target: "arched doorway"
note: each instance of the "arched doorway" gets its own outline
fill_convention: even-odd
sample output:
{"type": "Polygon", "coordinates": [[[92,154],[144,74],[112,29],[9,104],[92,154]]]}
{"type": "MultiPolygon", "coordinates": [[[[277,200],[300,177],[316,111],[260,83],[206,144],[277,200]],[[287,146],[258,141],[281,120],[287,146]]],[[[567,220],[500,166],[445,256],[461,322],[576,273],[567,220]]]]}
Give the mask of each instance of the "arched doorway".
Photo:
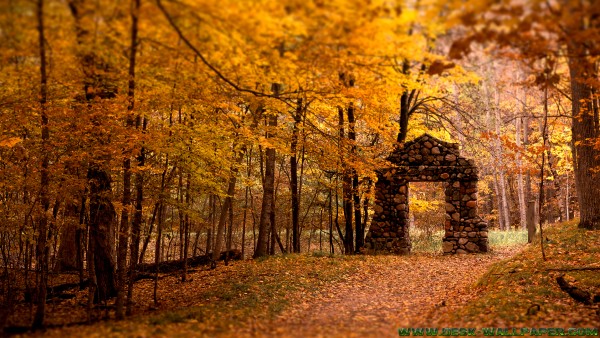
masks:
{"type": "Polygon", "coordinates": [[[487,223],[477,215],[477,188],[478,174],[473,162],[461,156],[457,144],[442,141],[425,134],[397,148],[388,158],[393,166],[378,172],[378,181],[376,185],[374,215],[365,242],[365,248],[371,252],[385,252],[399,254],[406,254],[410,252],[409,219],[408,186],[410,182],[445,182],[445,204],[446,218],[444,226],[443,250],[444,254],[456,254],[488,251],[487,223]]]}

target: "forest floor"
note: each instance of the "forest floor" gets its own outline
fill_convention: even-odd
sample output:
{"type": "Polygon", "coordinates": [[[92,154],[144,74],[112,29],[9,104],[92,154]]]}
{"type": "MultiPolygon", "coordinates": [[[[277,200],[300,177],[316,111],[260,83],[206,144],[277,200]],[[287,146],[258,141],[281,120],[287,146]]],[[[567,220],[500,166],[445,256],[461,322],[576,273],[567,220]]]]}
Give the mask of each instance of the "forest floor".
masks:
{"type": "MultiPolygon", "coordinates": [[[[67,325],[25,335],[52,337],[188,336],[285,337],[396,337],[400,328],[440,328],[452,327],[475,328],[500,327],[551,327],[562,328],[599,326],[598,305],[584,305],[576,302],[558,287],[555,278],[563,273],[568,281],[593,295],[600,294],[600,274],[598,270],[571,270],[578,267],[600,267],[600,233],[580,230],[572,223],[550,228],[545,242],[548,261],[541,260],[539,245],[495,246],[490,254],[452,256],[424,253],[407,256],[331,256],[321,254],[285,255],[258,260],[238,261],[226,266],[221,265],[215,270],[199,269],[190,274],[191,280],[182,284],[177,276],[164,276],[159,281],[159,305],[155,306],[152,299],[153,280],[138,281],[135,297],[135,315],[123,321],[104,320],[91,325],[70,324],[85,320],[85,291],[79,292],[75,298],[49,305],[48,323],[67,325]]],[[[101,317],[108,315],[105,310],[95,314],[101,317]]]]}

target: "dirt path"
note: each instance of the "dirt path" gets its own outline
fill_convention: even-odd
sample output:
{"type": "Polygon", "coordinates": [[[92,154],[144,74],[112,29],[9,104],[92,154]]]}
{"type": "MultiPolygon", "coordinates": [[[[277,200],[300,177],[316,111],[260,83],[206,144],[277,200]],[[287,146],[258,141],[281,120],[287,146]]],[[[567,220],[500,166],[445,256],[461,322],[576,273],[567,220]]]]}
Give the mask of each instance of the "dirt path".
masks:
{"type": "Polygon", "coordinates": [[[377,263],[348,277],[344,282],[330,285],[316,295],[308,295],[302,303],[293,305],[269,324],[269,335],[281,337],[398,337],[398,327],[432,327],[436,317],[471,300],[474,296],[473,285],[491,264],[513,255],[514,251],[504,251],[486,255],[444,256],[413,255],[406,257],[388,257],[383,265],[380,258],[371,258],[377,263]]]}

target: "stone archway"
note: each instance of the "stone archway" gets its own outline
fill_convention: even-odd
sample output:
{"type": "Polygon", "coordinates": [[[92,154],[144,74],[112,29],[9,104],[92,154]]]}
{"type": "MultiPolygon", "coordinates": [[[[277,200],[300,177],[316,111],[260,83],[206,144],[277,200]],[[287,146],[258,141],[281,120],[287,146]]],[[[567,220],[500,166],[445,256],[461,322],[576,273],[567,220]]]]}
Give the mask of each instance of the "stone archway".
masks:
{"type": "Polygon", "coordinates": [[[399,254],[407,254],[412,249],[409,234],[409,191],[408,186],[410,182],[444,182],[446,219],[444,226],[443,250],[444,254],[456,254],[488,251],[488,240],[487,223],[477,215],[477,191],[478,171],[473,161],[460,156],[458,144],[441,141],[427,134],[425,134],[397,148],[388,158],[393,166],[377,172],[378,180],[376,184],[374,214],[365,242],[365,248],[371,252],[385,252],[399,254]]]}

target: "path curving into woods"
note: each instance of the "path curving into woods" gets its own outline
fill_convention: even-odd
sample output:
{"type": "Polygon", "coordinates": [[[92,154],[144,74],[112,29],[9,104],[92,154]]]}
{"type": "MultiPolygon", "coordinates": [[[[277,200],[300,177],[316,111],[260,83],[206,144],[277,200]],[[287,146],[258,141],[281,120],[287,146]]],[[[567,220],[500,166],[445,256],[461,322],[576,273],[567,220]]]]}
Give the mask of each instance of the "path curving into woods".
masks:
{"type": "MultiPolygon", "coordinates": [[[[328,285],[316,294],[308,295],[303,302],[292,305],[269,324],[268,337],[398,337],[398,327],[435,327],[435,318],[468,302],[474,298],[474,285],[492,264],[513,255],[515,251],[505,250],[489,254],[444,256],[432,255],[391,256],[388,260],[389,264],[368,267],[351,275],[345,281],[328,285]]],[[[258,336],[263,336],[257,329],[254,333],[258,336]]]]}

